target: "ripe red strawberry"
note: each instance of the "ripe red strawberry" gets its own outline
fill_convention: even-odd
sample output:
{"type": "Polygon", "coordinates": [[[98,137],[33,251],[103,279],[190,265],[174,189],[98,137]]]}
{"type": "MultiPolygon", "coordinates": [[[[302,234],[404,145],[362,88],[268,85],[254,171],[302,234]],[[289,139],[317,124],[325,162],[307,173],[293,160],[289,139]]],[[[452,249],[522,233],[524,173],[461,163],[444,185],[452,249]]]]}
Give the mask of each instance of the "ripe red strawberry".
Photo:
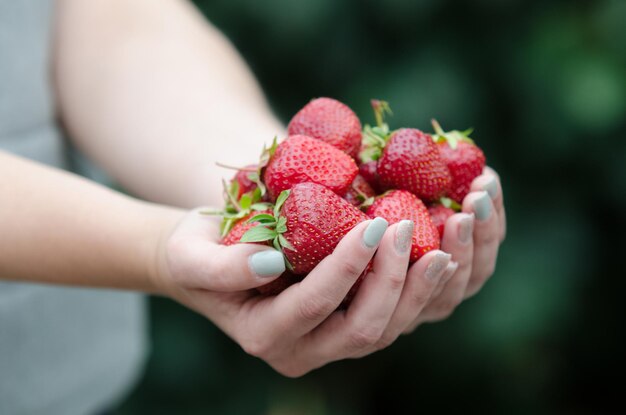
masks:
{"type": "Polygon", "coordinates": [[[272,201],[284,190],[288,190],[298,183],[311,182],[322,185],[340,195],[345,194],[358,172],[358,167],[352,158],[329,144],[303,135],[294,135],[289,137],[278,146],[268,162],[264,175],[264,181],[272,201]]]}
{"type": "Polygon", "coordinates": [[[296,114],[291,120],[288,126],[288,131],[289,135],[305,135],[325,142],[332,145],[356,159],[361,142],[361,124],[355,113],[346,105],[336,100],[329,98],[318,98],[311,101],[296,114]]]}
{"type": "Polygon", "coordinates": [[[485,166],[486,160],[485,155],[469,136],[471,129],[463,132],[455,130],[448,132],[444,132],[436,120],[431,120],[435,131],[433,138],[437,144],[442,159],[448,168],[451,175],[451,183],[447,196],[460,204],[469,192],[472,181],[481,174],[485,166]]]}
{"type": "Polygon", "coordinates": [[[256,217],[262,225],[249,230],[242,238],[241,242],[256,242],[270,240],[276,248],[282,250],[294,274],[303,275],[311,271],[322,259],[331,254],[334,249],[344,235],[360,222],[367,220],[367,216],[349,203],[325,187],[315,183],[308,182],[296,184],[290,191],[282,192],[275,205],[273,215],[260,215],[256,217]]]}
{"type": "Polygon", "coordinates": [[[377,126],[373,127],[366,125],[363,133],[364,143],[360,158],[363,163],[377,161],[376,171],[382,188],[407,190],[424,200],[433,201],[445,195],[451,180],[450,173],[442,160],[437,147],[430,136],[417,129],[401,129],[391,132],[383,119],[384,113],[391,113],[388,103],[380,100],[372,100],[372,105],[376,118],[377,126]]]}
{"type": "Polygon", "coordinates": [[[360,164],[359,169],[359,173],[376,193],[382,193],[383,189],[380,183],[380,179],[377,172],[377,161],[368,161],[360,164]]]}
{"type": "Polygon", "coordinates": [[[344,197],[348,201],[353,205],[358,207],[367,199],[375,196],[376,194],[368,183],[361,175],[357,175],[351,185],[344,197]]]}
{"type": "Polygon", "coordinates": [[[456,212],[453,209],[440,204],[436,204],[429,207],[428,208],[432,221],[438,231],[440,239],[441,237],[442,239],[444,231],[445,223],[448,218],[456,212]]]}
{"type": "Polygon", "coordinates": [[[246,166],[242,169],[238,170],[234,176],[231,181],[231,185],[237,182],[237,200],[239,200],[243,194],[254,191],[257,187],[257,181],[253,181],[250,176],[255,177],[254,175],[258,176],[257,169],[258,171],[258,166],[254,164],[246,166]]]}
{"type": "Polygon", "coordinates": [[[268,214],[272,212],[271,210],[266,210],[264,211],[252,211],[247,215],[237,221],[227,234],[221,239],[221,244],[226,245],[232,245],[240,242],[241,238],[246,232],[259,224],[259,222],[248,223],[248,220],[257,215],[262,214],[268,214]]]}
{"type": "Polygon", "coordinates": [[[387,220],[391,225],[405,219],[412,220],[415,225],[413,234],[410,261],[412,262],[416,261],[427,252],[432,250],[439,249],[440,245],[440,240],[437,229],[431,219],[428,211],[424,203],[413,194],[407,191],[401,190],[392,190],[377,198],[367,211],[367,215],[372,218],[377,217],[381,217],[387,220]]]}
{"type": "Polygon", "coordinates": [[[382,185],[388,188],[406,190],[425,200],[431,201],[436,200],[445,195],[450,185],[451,178],[448,169],[441,158],[437,146],[429,135],[417,129],[399,129],[391,134],[378,161],[377,169],[382,185]]]}

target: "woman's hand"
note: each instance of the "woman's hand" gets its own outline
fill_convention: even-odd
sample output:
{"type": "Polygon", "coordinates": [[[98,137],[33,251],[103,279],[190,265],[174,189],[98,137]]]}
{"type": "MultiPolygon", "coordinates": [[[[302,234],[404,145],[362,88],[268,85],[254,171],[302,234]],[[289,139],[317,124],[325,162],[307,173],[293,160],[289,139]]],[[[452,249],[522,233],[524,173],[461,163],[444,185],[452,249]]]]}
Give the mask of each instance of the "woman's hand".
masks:
{"type": "Polygon", "coordinates": [[[155,274],[161,291],[209,318],[240,345],[245,351],[264,360],[285,376],[300,376],[331,361],[362,356],[390,345],[418,316],[436,288],[450,260],[450,255],[437,251],[429,252],[407,271],[413,222],[406,221],[387,227],[387,222],[380,218],[361,223],[345,236],[331,255],[327,257],[301,282],[290,287],[277,296],[259,296],[253,288],[269,283],[285,269],[282,254],[266,246],[247,244],[224,246],[218,244],[218,225],[215,219],[193,211],[184,218],[161,245],[158,265],[155,274]],[[373,257],[373,265],[347,311],[335,311],[373,257]]]}
{"type": "Polygon", "coordinates": [[[407,329],[406,333],[412,332],[420,323],[437,321],[447,318],[463,300],[477,293],[494,271],[499,247],[506,235],[506,220],[502,189],[499,177],[493,169],[485,167],[484,172],[473,181],[470,192],[463,201],[463,212],[451,216],[446,222],[441,248],[452,255],[452,261],[429,302],[423,311],[407,329]]]}

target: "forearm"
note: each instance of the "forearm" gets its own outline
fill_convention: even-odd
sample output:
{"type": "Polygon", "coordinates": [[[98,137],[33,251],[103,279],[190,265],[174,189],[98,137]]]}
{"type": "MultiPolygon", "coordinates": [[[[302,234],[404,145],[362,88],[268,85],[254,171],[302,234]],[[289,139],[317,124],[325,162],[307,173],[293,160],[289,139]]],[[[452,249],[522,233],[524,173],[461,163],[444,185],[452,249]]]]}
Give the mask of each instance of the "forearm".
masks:
{"type": "Polygon", "coordinates": [[[271,113],[259,87],[243,61],[226,39],[186,2],[175,0],[99,1],[64,0],[60,2],[56,30],[55,74],[62,117],[78,145],[132,192],[150,200],[186,207],[221,203],[221,177],[230,174],[215,166],[216,161],[234,165],[248,164],[257,159],[263,144],[282,132],[282,127],[271,113]]]}
{"type": "Polygon", "coordinates": [[[157,246],[163,231],[171,228],[181,215],[179,211],[138,201],[73,175],[0,152],[0,279],[96,287],[120,288],[154,292],[153,278],[157,246]]]}

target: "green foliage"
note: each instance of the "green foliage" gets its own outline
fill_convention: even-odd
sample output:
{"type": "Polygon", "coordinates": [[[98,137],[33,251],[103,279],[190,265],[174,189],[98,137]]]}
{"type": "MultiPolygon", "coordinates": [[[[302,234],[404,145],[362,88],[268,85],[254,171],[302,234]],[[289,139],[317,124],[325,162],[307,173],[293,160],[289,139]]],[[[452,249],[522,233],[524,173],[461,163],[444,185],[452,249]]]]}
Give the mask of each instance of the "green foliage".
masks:
{"type": "Polygon", "coordinates": [[[356,110],[363,123],[372,122],[370,99],[377,96],[390,102],[394,110],[393,127],[415,127],[429,131],[432,117],[450,128],[476,127],[475,140],[502,178],[509,223],[508,237],[501,250],[495,275],[477,296],[464,302],[447,321],[420,327],[412,336],[402,337],[391,347],[368,358],[334,363],[300,379],[284,379],[260,361],[249,356],[210,323],[166,300],[153,300],[153,355],[143,382],[118,413],[323,414],[453,413],[458,412],[518,413],[602,413],[613,404],[621,404],[621,389],[609,379],[623,371],[623,317],[624,269],[617,261],[626,248],[623,215],[626,197],[626,3],[621,0],[572,1],[568,0],[387,1],[307,1],[197,0],[203,12],[230,37],[257,74],[276,111],[285,121],[313,97],[332,95],[356,110]]]}

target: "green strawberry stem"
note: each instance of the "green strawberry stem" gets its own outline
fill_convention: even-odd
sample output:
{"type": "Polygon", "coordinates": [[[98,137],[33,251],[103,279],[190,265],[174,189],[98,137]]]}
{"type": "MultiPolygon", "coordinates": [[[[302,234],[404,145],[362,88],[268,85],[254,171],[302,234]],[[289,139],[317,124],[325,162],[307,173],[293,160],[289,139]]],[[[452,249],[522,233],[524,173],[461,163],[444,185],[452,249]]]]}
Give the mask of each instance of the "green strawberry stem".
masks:
{"type": "Polygon", "coordinates": [[[453,130],[448,132],[446,132],[442,129],[440,125],[435,119],[431,119],[431,123],[435,132],[432,136],[433,140],[437,143],[447,142],[450,147],[454,150],[458,147],[458,142],[462,141],[471,144],[475,144],[473,140],[468,136],[473,132],[473,128],[470,128],[464,131],[453,130]]]}
{"type": "Polygon", "coordinates": [[[385,114],[393,115],[390,107],[388,102],[383,100],[373,99],[371,101],[371,105],[374,111],[375,118],[376,120],[377,126],[383,128],[384,124],[384,118],[385,114]]]}
{"type": "Polygon", "coordinates": [[[238,167],[225,164],[224,164],[220,162],[215,162],[215,164],[219,167],[225,168],[231,170],[241,171],[252,172],[257,172],[257,170],[256,168],[252,168],[238,167]]]}
{"type": "Polygon", "coordinates": [[[460,212],[462,210],[462,206],[458,203],[455,201],[451,199],[446,197],[442,197],[439,202],[445,207],[452,209],[456,212],[460,212]]]}
{"type": "Polygon", "coordinates": [[[363,163],[378,160],[382,154],[382,150],[386,145],[390,135],[389,127],[384,121],[385,114],[393,115],[388,102],[382,100],[372,99],[371,104],[374,111],[376,122],[376,126],[365,125],[363,132],[363,137],[364,149],[359,155],[359,157],[363,163]]]}
{"type": "Polygon", "coordinates": [[[238,193],[238,183],[237,185],[236,181],[230,189],[225,179],[222,179],[223,186],[225,191],[225,193],[227,200],[237,211],[241,211],[241,207],[237,200],[237,198],[235,195],[239,194],[238,193]],[[234,188],[235,192],[232,192],[234,188]]]}
{"type": "Polygon", "coordinates": [[[224,210],[220,211],[208,209],[198,212],[203,215],[218,215],[224,217],[220,227],[221,237],[225,237],[235,224],[239,220],[250,214],[251,211],[260,211],[268,209],[271,205],[268,203],[260,202],[262,195],[261,190],[257,188],[252,192],[246,193],[237,201],[236,197],[239,189],[236,181],[229,186],[223,179],[224,193],[226,196],[227,202],[224,210]]]}

